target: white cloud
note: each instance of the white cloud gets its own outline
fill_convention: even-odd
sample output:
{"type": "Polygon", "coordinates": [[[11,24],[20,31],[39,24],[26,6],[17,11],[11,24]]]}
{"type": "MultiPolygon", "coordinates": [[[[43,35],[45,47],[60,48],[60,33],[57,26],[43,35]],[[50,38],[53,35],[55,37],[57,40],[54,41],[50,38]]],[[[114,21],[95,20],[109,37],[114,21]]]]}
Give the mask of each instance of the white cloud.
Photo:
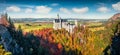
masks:
{"type": "Polygon", "coordinates": [[[119,2],[115,4],[112,4],[113,9],[118,10],[116,11],[120,11],[120,2],[119,2]]]}
{"type": "Polygon", "coordinates": [[[11,7],[7,7],[6,10],[6,11],[15,12],[20,12],[21,9],[19,7],[15,6],[9,6],[11,7]]]}
{"type": "Polygon", "coordinates": [[[109,12],[107,11],[111,11],[106,7],[100,7],[96,10],[103,13],[109,12]]]}
{"type": "Polygon", "coordinates": [[[28,8],[25,10],[25,13],[31,13],[32,11],[32,9],[28,8]]]}
{"type": "Polygon", "coordinates": [[[98,3],[99,6],[105,6],[107,4],[103,3],[98,3]]]}
{"type": "Polygon", "coordinates": [[[88,7],[84,7],[82,8],[72,8],[72,11],[76,13],[85,13],[90,9],[88,7]]]}
{"type": "Polygon", "coordinates": [[[52,3],[54,4],[51,4],[51,6],[58,6],[60,4],[56,3],[52,3]]]}
{"type": "Polygon", "coordinates": [[[67,14],[71,14],[69,10],[66,8],[60,8],[60,11],[63,12],[67,14]]]}
{"type": "Polygon", "coordinates": [[[21,5],[17,4],[17,6],[21,7],[30,8],[34,8],[36,6],[31,5],[27,5],[19,4],[21,5]]]}
{"type": "Polygon", "coordinates": [[[36,11],[37,13],[41,13],[45,14],[49,13],[52,9],[51,7],[43,6],[38,6],[36,7],[36,11]]]}

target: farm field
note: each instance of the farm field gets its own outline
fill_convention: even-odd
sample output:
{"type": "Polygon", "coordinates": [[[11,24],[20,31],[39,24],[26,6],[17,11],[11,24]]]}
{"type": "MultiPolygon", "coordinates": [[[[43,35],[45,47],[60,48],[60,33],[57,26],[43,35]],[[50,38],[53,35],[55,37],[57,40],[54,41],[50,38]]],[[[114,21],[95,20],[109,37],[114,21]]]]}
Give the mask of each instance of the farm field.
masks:
{"type": "Polygon", "coordinates": [[[90,22],[86,24],[89,28],[89,30],[91,30],[93,32],[98,31],[105,30],[105,25],[104,27],[103,23],[99,22],[90,22]]]}
{"type": "Polygon", "coordinates": [[[105,30],[105,27],[95,27],[93,28],[89,28],[89,30],[91,30],[93,32],[103,30],[105,30]]]}
{"type": "Polygon", "coordinates": [[[48,28],[52,28],[53,26],[53,24],[48,22],[44,22],[40,23],[42,22],[32,23],[33,22],[29,23],[16,23],[14,24],[16,28],[16,29],[20,26],[22,27],[20,28],[24,31],[22,32],[28,32],[41,29],[48,28]]]}

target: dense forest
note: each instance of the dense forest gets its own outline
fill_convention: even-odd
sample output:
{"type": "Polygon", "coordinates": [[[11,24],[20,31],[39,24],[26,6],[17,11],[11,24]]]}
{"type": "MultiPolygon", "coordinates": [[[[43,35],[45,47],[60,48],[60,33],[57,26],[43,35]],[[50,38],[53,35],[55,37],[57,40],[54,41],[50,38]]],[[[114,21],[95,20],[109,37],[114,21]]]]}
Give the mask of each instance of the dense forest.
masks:
{"type": "MultiPolygon", "coordinates": [[[[64,29],[61,29],[55,30],[51,28],[46,28],[38,30],[36,30],[29,32],[23,33],[23,30],[22,30],[20,25],[16,31],[14,24],[11,20],[9,17],[8,21],[10,25],[9,26],[1,25],[0,24],[0,28],[3,28],[7,30],[3,33],[0,33],[1,38],[0,41],[0,49],[1,55],[5,54],[8,55],[106,55],[111,54],[113,55],[120,54],[119,51],[120,49],[118,49],[119,47],[119,42],[115,40],[117,39],[119,40],[120,33],[119,28],[120,30],[120,22],[119,20],[113,21],[109,21],[104,24],[106,29],[105,30],[93,32],[88,29],[88,27],[79,26],[74,28],[74,32],[72,33],[70,33],[64,29]],[[113,50],[110,49],[112,48],[113,50]],[[109,24],[111,25],[108,25],[109,24]]],[[[0,32],[2,32],[1,30],[0,32]]]]}

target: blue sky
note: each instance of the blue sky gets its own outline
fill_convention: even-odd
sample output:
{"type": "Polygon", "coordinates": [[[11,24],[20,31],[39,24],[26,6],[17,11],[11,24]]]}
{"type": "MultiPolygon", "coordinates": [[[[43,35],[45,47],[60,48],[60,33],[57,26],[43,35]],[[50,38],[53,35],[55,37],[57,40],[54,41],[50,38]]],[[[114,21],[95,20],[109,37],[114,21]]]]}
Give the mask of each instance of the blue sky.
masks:
{"type": "Polygon", "coordinates": [[[113,15],[120,12],[120,0],[0,0],[0,13],[6,12],[8,13],[10,17],[15,18],[56,18],[56,15],[59,13],[62,19],[63,18],[77,18],[92,19],[107,19],[111,17],[113,15]]]}

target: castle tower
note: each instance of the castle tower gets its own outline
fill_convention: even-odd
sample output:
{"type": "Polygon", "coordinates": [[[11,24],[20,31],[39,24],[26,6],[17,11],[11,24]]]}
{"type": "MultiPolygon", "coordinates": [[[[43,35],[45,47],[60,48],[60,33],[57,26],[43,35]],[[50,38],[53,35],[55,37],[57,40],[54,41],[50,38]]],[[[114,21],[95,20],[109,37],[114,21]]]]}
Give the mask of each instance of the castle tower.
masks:
{"type": "Polygon", "coordinates": [[[59,18],[60,22],[60,28],[62,28],[62,22],[61,17],[59,18]]]}
{"type": "Polygon", "coordinates": [[[57,14],[57,18],[59,19],[59,14],[57,14]]]}
{"type": "Polygon", "coordinates": [[[75,20],[75,26],[78,26],[78,22],[79,21],[75,20]]]}
{"type": "Polygon", "coordinates": [[[58,13],[57,16],[59,23],[59,27],[61,30],[62,26],[62,21],[60,16],[59,15],[58,13]]]}

